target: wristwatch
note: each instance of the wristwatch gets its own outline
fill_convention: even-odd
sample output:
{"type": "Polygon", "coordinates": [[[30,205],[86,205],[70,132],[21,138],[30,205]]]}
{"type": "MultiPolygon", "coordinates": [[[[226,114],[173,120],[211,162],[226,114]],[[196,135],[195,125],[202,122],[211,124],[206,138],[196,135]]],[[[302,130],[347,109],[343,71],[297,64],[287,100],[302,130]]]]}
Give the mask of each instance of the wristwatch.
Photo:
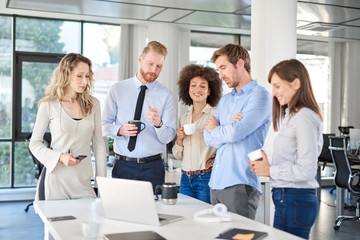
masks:
{"type": "Polygon", "coordinates": [[[155,126],[154,124],[155,128],[161,128],[163,125],[162,119],[159,126],[155,126]]]}

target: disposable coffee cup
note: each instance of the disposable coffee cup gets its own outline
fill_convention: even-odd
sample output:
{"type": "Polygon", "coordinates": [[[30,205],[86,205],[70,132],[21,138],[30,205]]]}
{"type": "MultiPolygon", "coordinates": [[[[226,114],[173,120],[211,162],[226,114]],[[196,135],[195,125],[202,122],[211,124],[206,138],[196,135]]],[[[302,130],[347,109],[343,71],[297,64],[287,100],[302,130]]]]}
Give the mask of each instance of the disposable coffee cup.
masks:
{"type": "Polygon", "coordinates": [[[256,149],[258,150],[253,151],[248,154],[249,159],[253,161],[257,160],[261,160],[262,158],[261,149],[256,149]]]}
{"type": "Polygon", "coordinates": [[[195,123],[191,123],[189,124],[185,124],[183,125],[184,131],[186,135],[191,135],[195,133],[195,128],[196,130],[195,123]]]}

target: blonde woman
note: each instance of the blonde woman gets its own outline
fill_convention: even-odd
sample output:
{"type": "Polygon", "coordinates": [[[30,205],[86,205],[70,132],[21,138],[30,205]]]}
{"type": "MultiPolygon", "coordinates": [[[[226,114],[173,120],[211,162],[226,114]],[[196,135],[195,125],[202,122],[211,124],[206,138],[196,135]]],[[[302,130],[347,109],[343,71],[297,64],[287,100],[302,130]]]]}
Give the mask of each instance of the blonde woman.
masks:
{"type": "Polygon", "coordinates": [[[29,147],[33,154],[45,167],[38,182],[36,197],[37,200],[55,200],[62,199],[95,198],[96,196],[91,184],[91,179],[93,172],[90,151],[91,153],[90,145],[92,139],[95,159],[96,176],[106,176],[106,155],[105,146],[102,135],[101,124],[100,102],[89,94],[93,84],[93,79],[92,64],[90,60],[80,54],[68,53],[61,61],[58,67],[54,70],[50,85],[45,90],[45,97],[39,101],[39,108],[29,147]],[[42,143],[43,137],[47,128],[50,128],[51,138],[51,147],[47,148],[42,143]],[[79,155],[86,155],[84,159],[75,158],[79,155]]]}

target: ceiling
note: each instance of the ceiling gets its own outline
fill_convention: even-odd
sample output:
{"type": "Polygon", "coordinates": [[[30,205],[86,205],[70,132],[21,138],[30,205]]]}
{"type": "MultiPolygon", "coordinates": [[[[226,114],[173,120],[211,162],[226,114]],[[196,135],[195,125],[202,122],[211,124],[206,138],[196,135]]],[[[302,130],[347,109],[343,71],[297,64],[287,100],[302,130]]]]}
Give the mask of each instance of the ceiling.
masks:
{"type": "MultiPolygon", "coordinates": [[[[193,29],[198,29],[202,27],[213,27],[225,29],[235,29],[250,30],[251,22],[251,0],[7,0],[7,8],[63,13],[79,15],[92,16],[144,21],[172,23],[187,26],[193,29]]],[[[297,7],[297,20],[298,34],[304,36],[313,36],[328,39],[345,41],[360,40],[360,0],[298,0],[297,7]]]]}

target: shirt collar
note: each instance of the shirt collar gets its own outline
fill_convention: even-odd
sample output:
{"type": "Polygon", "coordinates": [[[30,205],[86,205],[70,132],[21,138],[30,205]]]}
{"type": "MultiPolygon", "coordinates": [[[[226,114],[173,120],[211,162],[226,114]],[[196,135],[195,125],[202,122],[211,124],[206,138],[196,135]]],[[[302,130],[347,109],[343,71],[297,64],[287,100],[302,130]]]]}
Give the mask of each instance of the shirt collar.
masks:
{"type": "MultiPolygon", "coordinates": [[[[211,113],[211,106],[208,104],[206,104],[202,111],[202,113],[204,113],[208,115],[211,113]]],[[[189,123],[192,119],[193,105],[192,105],[189,110],[187,114],[187,119],[189,123]]]]}
{"type": "Polygon", "coordinates": [[[134,81],[136,88],[140,88],[140,86],[145,85],[146,85],[147,88],[150,89],[154,88],[156,83],[156,79],[155,81],[151,83],[147,83],[145,84],[140,81],[136,75],[135,74],[134,81]]]}
{"type": "Polygon", "coordinates": [[[206,114],[210,114],[211,110],[211,106],[208,104],[206,104],[206,105],[202,111],[202,112],[206,114]]]}
{"type": "Polygon", "coordinates": [[[245,93],[249,91],[254,87],[257,85],[257,80],[253,80],[251,81],[240,89],[239,88],[239,93],[237,93],[235,88],[232,89],[232,93],[235,95],[239,95],[245,93]]]}

